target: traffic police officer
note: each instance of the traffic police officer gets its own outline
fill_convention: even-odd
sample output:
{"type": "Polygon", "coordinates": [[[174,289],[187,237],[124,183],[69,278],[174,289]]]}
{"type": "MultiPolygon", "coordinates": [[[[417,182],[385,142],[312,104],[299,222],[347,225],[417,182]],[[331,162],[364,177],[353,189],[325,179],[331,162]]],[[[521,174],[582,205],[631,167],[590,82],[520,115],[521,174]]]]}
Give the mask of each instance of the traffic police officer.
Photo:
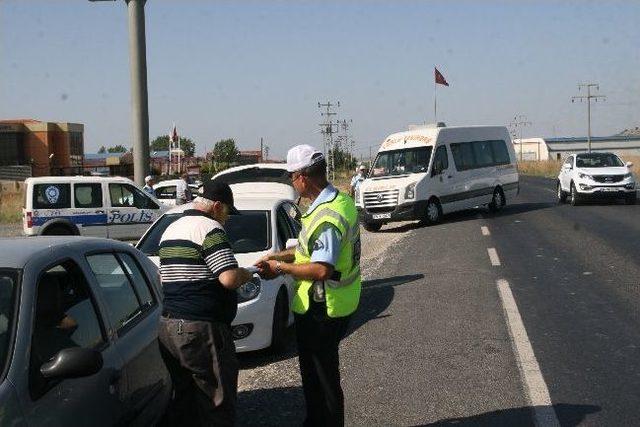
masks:
{"type": "Polygon", "coordinates": [[[360,258],[360,235],[356,208],[352,199],[329,183],[326,176],[326,162],[322,153],[307,145],[298,145],[289,150],[287,157],[287,169],[294,187],[302,197],[311,200],[311,205],[301,219],[302,227],[296,248],[266,256],[256,263],[263,277],[269,278],[279,274],[289,274],[296,279],[296,289],[293,302],[300,368],[307,411],[305,425],[344,425],[344,399],[340,381],[338,344],[346,333],[349,321],[358,306],[361,289],[360,258]]]}

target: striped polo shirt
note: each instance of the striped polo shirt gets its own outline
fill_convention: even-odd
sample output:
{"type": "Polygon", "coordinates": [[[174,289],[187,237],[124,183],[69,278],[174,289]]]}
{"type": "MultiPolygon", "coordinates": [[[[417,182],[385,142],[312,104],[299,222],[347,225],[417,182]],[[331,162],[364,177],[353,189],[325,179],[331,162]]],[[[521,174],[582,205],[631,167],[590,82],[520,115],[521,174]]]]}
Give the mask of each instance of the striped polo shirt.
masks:
{"type": "Polygon", "coordinates": [[[189,320],[217,321],[230,324],[236,315],[237,307],[237,291],[225,289],[219,281],[219,275],[227,270],[237,268],[238,265],[223,227],[210,216],[202,211],[192,209],[184,211],[183,216],[168,226],[161,238],[159,247],[160,271],[164,295],[164,310],[173,317],[189,320]]]}

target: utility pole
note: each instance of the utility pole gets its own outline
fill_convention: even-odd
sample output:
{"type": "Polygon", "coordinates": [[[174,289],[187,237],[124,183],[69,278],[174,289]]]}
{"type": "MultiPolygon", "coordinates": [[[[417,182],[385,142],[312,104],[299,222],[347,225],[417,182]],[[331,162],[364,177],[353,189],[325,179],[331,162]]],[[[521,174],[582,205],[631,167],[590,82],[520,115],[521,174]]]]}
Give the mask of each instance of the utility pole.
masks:
{"type": "Polygon", "coordinates": [[[264,162],[264,148],[263,137],[261,137],[260,140],[260,159],[261,163],[264,162]]]}
{"type": "Polygon", "coordinates": [[[351,167],[352,159],[352,154],[350,146],[349,135],[348,130],[353,121],[350,118],[349,120],[343,119],[342,121],[338,120],[338,124],[344,133],[337,138],[346,150],[346,158],[349,169],[351,167]]]}
{"type": "Polygon", "coordinates": [[[588,138],[588,152],[591,153],[591,99],[594,99],[596,103],[600,99],[604,100],[607,97],[604,95],[591,95],[591,89],[592,87],[599,91],[599,85],[596,83],[585,83],[577,85],[580,92],[582,88],[586,88],[587,92],[587,96],[573,96],[571,99],[572,103],[579,99],[581,103],[585,99],[587,102],[587,116],[588,138]]]}
{"type": "MultiPolygon", "coordinates": [[[[125,0],[128,10],[129,47],[131,89],[131,109],[133,144],[134,176],[134,181],[144,186],[144,178],[148,175],[150,158],[149,153],[149,127],[148,104],[147,75],[145,29],[145,20],[144,7],[147,0],[125,0]]],[[[88,0],[93,2],[110,0],[88,0]]]]}
{"type": "Polygon", "coordinates": [[[325,122],[320,124],[321,132],[325,137],[325,158],[329,155],[327,163],[327,175],[331,175],[331,179],[335,181],[335,164],[334,147],[333,134],[337,132],[337,128],[338,124],[333,122],[331,117],[338,114],[332,110],[332,107],[340,107],[340,102],[334,103],[328,101],[325,103],[318,102],[318,108],[326,108],[326,112],[321,112],[321,116],[325,116],[325,122]]]}
{"type": "Polygon", "coordinates": [[[524,126],[530,126],[532,123],[526,120],[526,116],[522,114],[515,115],[509,127],[513,127],[515,134],[519,129],[519,133],[520,139],[519,137],[520,147],[520,161],[523,161],[523,130],[524,126]]]}

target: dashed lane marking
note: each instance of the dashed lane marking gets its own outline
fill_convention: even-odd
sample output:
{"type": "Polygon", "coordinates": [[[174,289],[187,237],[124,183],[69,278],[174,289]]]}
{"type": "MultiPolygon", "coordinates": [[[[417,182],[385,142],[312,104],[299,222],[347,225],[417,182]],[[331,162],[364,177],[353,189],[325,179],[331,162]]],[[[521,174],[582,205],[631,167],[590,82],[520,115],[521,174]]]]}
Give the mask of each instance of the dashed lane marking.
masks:
{"type": "Polygon", "coordinates": [[[481,226],[482,235],[485,236],[489,236],[490,234],[490,232],[487,226],[481,226]]]}
{"type": "Polygon", "coordinates": [[[495,248],[489,248],[487,249],[491,263],[494,266],[499,266],[501,265],[500,260],[498,256],[497,252],[495,248]]]}
{"type": "Polygon", "coordinates": [[[497,285],[502,303],[519,369],[531,407],[533,411],[535,424],[541,427],[554,426],[561,426],[553,408],[547,385],[543,377],[514,298],[508,282],[502,279],[497,281],[497,285]]]}

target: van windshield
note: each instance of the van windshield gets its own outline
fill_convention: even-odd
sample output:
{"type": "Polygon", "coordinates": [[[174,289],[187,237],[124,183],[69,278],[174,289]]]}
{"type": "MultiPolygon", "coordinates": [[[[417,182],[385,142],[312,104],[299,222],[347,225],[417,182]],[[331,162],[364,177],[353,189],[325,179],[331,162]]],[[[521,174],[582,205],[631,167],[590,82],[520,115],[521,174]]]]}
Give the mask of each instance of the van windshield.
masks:
{"type": "Polygon", "coordinates": [[[431,146],[422,147],[389,151],[379,153],[371,170],[370,177],[378,177],[417,173],[423,173],[427,172],[432,150],[431,146]]]}

